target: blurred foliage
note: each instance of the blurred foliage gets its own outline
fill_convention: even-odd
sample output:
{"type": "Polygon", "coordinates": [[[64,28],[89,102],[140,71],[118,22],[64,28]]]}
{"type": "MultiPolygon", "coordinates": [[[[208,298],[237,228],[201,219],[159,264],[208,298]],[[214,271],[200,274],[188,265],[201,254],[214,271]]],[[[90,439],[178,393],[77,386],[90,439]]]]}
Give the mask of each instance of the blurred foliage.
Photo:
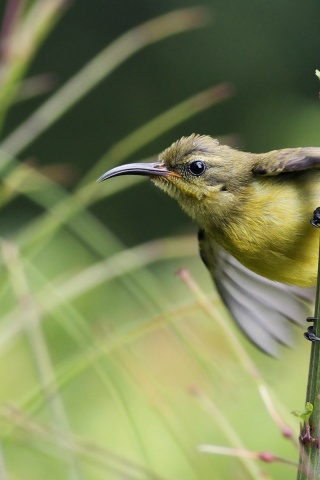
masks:
{"type": "Polygon", "coordinates": [[[272,451],[276,456],[297,461],[298,453],[294,439],[300,427],[289,412],[304,405],[308,349],[300,334],[299,351],[285,351],[280,363],[257,352],[233,326],[197,256],[196,229],[174,203],[137,178],[121,178],[99,186],[94,179],[116,163],[153,156],[182,135],[205,132],[247,150],[256,151],[302,145],[319,145],[318,81],[314,75],[320,49],[317,25],[320,5],[304,6],[296,0],[277,2],[211,0],[196,8],[189,0],[131,1],[76,0],[71,4],[62,0],[7,0],[0,3],[1,26],[0,47],[0,164],[1,246],[0,296],[1,306],[0,339],[1,364],[0,375],[0,479],[176,479],[221,478],[292,479],[296,471],[282,461],[264,465],[248,452],[272,451]],[[199,444],[233,447],[231,457],[212,455],[199,451],[199,444]],[[188,269],[176,274],[181,265],[188,269]]]}

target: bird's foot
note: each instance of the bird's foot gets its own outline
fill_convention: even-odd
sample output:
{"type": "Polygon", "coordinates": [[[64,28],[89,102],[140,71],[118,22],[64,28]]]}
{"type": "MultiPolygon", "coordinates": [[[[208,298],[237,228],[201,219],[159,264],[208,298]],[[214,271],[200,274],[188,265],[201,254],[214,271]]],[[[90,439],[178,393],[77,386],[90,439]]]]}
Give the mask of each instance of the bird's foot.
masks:
{"type": "MultiPolygon", "coordinates": [[[[320,341],[320,338],[315,335],[313,328],[313,326],[309,326],[311,327],[308,327],[307,332],[304,333],[304,337],[308,340],[314,342],[320,341]]],[[[309,317],[305,320],[308,322],[313,322],[317,320],[317,318],[313,317],[309,317]]]]}
{"type": "Polygon", "coordinates": [[[313,213],[313,217],[310,221],[310,222],[314,227],[319,228],[320,228],[320,207],[318,207],[313,213]]]}

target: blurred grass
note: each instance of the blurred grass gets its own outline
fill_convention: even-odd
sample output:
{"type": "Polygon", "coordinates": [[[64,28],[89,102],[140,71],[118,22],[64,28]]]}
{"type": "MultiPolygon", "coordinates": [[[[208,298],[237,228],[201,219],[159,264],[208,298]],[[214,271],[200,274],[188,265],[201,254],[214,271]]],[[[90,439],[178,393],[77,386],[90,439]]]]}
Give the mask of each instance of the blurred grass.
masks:
{"type": "MultiPolygon", "coordinates": [[[[0,338],[0,400],[0,479],[121,479],[278,478],[292,478],[292,470],[281,465],[268,465],[268,472],[252,459],[225,459],[199,453],[198,444],[209,443],[258,450],[271,449],[294,459],[298,456],[295,447],[281,437],[281,422],[271,412],[269,401],[291,427],[295,421],[287,413],[302,400],[300,391],[288,408],[268,388],[259,370],[269,369],[269,381],[278,374],[279,365],[257,353],[255,363],[250,359],[254,349],[249,345],[244,349],[197,256],[196,238],[185,235],[156,241],[126,249],[108,227],[100,222],[89,208],[97,201],[104,201],[107,209],[108,197],[134,185],[139,180],[126,178],[107,186],[95,184],[95,177],[117,162],[123,161],[169,129],[230,96],[232,90],[229,85],[220,85],[196,94],[159,115],[118,142],[93,164],[89,173],[72,189],[67,189],[42,169],[23,162],[22,151],[132,54],[156,41],[203,26],[208,16],[204,9],[195,8],[172,12],[147,22],[126,33],[110,45],[56,92],[28,118],[0,142],[1,173],[0,205],[4,207],[18,198],[27,198],[42,209],[36,217],[9,236],[2,228],[0,286],[1,309],[0,338]],[[182,262],[199,277],[199,284],[190,278],[185,283],[175,274],[182,262]]],[[[0,125],[4,122],[21,89],[31,61],[62,12],[66,2],[56,0],[8,1],[1,42],[0,125]]],[[[282,390],[293,353],[287,352],[288,362],[282,364],[282,376],[271,383],[282,390]]],[[[286,393],[294,391],[289,376],[286,393]]],[[[297,378],[303,365],[295,367],[297,378]]]]}

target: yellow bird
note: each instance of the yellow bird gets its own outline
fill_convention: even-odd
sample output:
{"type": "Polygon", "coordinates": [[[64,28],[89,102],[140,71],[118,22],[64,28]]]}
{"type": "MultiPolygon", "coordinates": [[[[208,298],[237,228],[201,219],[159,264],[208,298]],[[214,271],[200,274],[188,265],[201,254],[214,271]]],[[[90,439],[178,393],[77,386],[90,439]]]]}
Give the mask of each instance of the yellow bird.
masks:
{"type": "Polygon", "coordinates": [[[277,343],[290,344],[291,340],[288,318],[300,323],[306,313],[304,300],[312,300],[315,292],[295,287],[311,287],[316,284],[319,246],[319,231],[309,223],[320,200],[320,148],[313,147],[281,149],[261,154],[255,154],[239,151],[223,145],[209,136],[194,134],[176,141],[159,156],[159,161],[154,163],[134,163],[114,168],[100,177],[99,182],[120,175],[142,175],[150,177],[153,182],[177,201],[186,212],[200,225],[199,238],[200,254],[216,283],[222,297],[238,323],[250,339],[263,350],[271,354],[276,354],[277,343]]]}

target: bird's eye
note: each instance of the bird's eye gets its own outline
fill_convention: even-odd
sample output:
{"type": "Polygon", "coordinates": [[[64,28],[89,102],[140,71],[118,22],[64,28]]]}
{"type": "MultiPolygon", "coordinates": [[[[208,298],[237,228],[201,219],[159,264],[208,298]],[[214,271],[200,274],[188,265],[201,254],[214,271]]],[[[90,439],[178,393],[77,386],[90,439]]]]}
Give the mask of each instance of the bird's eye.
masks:
{"type": "Polygon", "coordinates": [[[199,176],[203,174],[205,172],[206,168],[206,164],[203,162],[199,160],[196,160],[189,164],[189,167],[188,167],[191,174],[195,176],[199,176]]]}

